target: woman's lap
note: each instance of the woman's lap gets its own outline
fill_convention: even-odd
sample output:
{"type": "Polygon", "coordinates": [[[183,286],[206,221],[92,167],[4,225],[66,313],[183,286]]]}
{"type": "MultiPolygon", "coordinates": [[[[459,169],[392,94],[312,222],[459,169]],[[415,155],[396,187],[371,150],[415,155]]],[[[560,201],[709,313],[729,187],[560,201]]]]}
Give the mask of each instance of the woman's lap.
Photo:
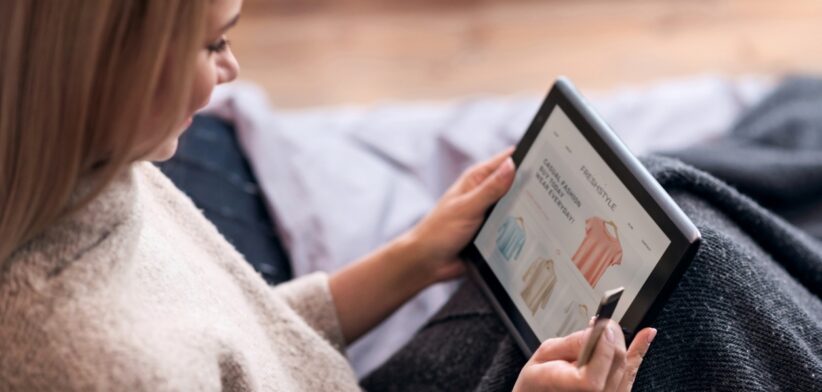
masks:
{"type": "Polygon", "coordinates": [[[432,390],[455,391],[481,390],[486,391],[511,389],[519,369],[527,361],[507,330],[477,287],[472,281],[465,281],[441,310],[429,320],[408,345],[393,356],[381,367],[363,379],[362,386],[369,391],[401,390],[406,391],[432,390]]]}

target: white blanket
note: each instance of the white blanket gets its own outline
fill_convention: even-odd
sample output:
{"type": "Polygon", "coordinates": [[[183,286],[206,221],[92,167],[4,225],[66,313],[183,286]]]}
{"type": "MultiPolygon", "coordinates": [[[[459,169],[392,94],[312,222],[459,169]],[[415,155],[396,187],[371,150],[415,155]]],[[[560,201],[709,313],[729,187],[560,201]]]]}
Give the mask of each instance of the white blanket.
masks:
{"type": "MultiPolygon", "coordinates": [[[[299,276],[318,270],[334,271],[407,230],[430,209],[442,193],[465,167],[516,143],[528,125],[542,98],[535,96],[501,97],[485,96],[442,102],[402,103],[285,111],[271,107],[260,89],[248,84],[236,83],[219,88],[207,110],[233,122],[289,252],[294,273],[299,276]]],[[[592,104],[635,154],[678,148],[710,140],[726,132],[736,116],[767,93],[773,84],[769,79],[752,77],[733,79],[710,76],[701,76],[637,88],[624,88],[605,94],[593,94],[592,104]]],[[[378,328],[349,348],[349,356],[360,375],[375,367],[403,344],[448,298],[454,283],[433,286],[407,304],[378,328]]]]}

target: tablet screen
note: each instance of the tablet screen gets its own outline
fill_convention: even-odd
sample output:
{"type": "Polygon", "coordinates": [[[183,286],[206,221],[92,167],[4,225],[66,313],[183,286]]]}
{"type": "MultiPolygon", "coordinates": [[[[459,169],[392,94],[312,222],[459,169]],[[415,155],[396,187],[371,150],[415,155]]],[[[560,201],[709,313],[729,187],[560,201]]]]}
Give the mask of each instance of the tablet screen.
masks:
{"type": "Polygon", "coordinates": [[[519,165],[512,189],[496,205],[474,243],[522,315],[540,340],[564,335],[584,328],[596,311],[596,307],[605,291],[621,286],[626,287],[613,318],[619,322],[670,244],[670,240],[559,106],[555,106],[540,132],[519,165]]]}

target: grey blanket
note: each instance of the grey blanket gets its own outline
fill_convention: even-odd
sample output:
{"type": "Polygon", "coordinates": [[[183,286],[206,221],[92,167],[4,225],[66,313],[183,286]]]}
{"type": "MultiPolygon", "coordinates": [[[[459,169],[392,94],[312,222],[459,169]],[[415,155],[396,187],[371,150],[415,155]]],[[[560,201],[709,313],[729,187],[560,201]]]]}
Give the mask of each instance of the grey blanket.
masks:
{"type": "MultiPolygon", "coordinates": [[[[700,229],[705,240],[698,254],[653,324],[660,331],[639,372],[634,390],[757,390],[822,391],[822,255],[822,131],[822,82],[811,79],[791,79],[754,110],[743,117],[728,138],[706,146],[644,159],[644,163],[700,229]]],[[[410,390],[487,391],[510,390],[525,360],[495,314],[473,284],[467,280],[444,308],[424,326],[406,347],[361,382],[365,390],[410,390]]]]}

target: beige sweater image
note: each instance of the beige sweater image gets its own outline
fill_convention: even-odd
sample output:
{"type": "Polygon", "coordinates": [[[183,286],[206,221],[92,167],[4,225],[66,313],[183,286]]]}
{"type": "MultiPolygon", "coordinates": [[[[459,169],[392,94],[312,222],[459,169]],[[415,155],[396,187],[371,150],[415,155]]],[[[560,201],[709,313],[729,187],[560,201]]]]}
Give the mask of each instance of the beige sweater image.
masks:
{"type": "Polygon", "coordinates": [[[344,355],[344,343],[325,273],[317,273],[271,288],[188,199],[151,163],[136,163],[87,206],[17,250],[0,268],[0,390],[121,391],[359,391],[357,380],[344,355]]]}

